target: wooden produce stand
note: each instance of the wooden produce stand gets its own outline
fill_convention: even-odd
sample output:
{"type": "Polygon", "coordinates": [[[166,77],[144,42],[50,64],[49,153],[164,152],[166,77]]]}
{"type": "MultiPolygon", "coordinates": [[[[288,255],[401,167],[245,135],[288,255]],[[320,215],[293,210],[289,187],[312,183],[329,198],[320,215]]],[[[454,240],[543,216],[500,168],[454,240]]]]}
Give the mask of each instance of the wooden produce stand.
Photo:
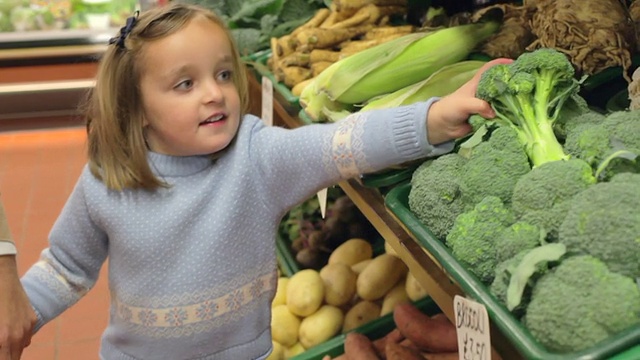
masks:
{"type": "MultiPolygon", "coordinates": [[[[430,296],[451,321],[455,323],[454,306],[454,296],[464,294],[458,285],[454,283],[436,260],[421,247],[411,233],[387,209],[384,203],[384,199],[379,189],[364,187],[358,179],[351,179],[338,183],[341,188],[367,218],[385,240],[403,261],[430,296]]],[[[492,359],[505,359],[514,360],[523,358],[511,343],[503,335],[495,325],[491,325],[492,359]]],[[[298,116],[287,111],[274,93],[273,108],[274,125],[293,128],[303,125],[298,116]]],[[[251,113],[260,115],[262,97],[260,80],[254,76],[249,76],[249,83],[251,103],[251,113]]]]}

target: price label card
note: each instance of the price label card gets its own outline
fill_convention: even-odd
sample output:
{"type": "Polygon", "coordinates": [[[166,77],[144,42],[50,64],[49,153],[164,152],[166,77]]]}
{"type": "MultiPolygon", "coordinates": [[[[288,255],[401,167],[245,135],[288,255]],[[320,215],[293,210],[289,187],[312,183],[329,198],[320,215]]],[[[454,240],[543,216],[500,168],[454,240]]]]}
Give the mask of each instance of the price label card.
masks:
{"type": "Polygon", "coordinates": [[[324,219],[325,218],[327,202],[327,194],[328,190],[326,188],[322,190],[320,190],[317,194],[317,195],[319,202],[321,213],[322,219],[324,219]]]}
{"type": "Polygon", "coordinates": [[[489,322],[488,314],[484,305],[478,303],[457,295],[454,298],[454,307],[456,328],[459,350],[459,360],[491,360],[491,348],[489,322]]]}
{"type": "Polygon", "coordinates": [[[273,85],[270,79],[263,76],[261,80],[262,86],[262,102],[261,117],[267,126],[273,126],[273,85]]]}

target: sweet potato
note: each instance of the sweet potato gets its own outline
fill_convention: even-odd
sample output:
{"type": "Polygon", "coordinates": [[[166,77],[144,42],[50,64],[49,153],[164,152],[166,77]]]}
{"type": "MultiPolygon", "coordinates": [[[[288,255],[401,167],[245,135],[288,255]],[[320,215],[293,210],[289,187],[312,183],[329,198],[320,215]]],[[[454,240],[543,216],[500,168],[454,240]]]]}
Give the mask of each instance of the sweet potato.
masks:
{"type": "Polygon", "coordinates": [[[400,343],[404,338],[397,328],[388,333],[383,337],[373,341],[373,345],[376,351],[381,359],[386,360],[386,353],[385,355],[386,347],[386,343],[389,342],[400,343]]]}
{"type": "Polygon", "coordinates": [[[422,350],[437,353],[458,351],[456,328],[452,323],[436,319],[435,320],[420,311],[417,307],[410,303],[402,303],[395,306],[393,314],[395,323],[400,332],[422,350]]]}
{"type": "Polygon", "coordinates": [[[346,335],[344,346],[346,356],[350,360],[378,360],[380,359],[377,355],[373,345],[371,341],[364,335],[359,333],[351,332],[346,335]]]}
{"type": "Polygon", "coordinates": [[[425,354],[423,353],[422,355],[425,360],[458,360],[459,356],[458,352],[449,352],[447,353],[431,353],[425,354]]]}
{"type": "Polygon", "coordinates": [[[423,360],[422,356],[419,351],[402,345],[397,343],[391,342],[387,342],[385,352],[387,360],[423,360]]]}

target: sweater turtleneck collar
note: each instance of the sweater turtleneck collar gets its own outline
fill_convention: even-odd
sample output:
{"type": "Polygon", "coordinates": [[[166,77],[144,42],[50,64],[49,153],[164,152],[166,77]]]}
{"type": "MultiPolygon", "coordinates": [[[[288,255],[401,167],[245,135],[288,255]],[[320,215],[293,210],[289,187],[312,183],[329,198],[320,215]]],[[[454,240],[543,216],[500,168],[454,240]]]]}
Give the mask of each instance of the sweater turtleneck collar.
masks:
{"type": "Polygon", "coordinates": [[[188,176],[199,172],[211,165],[214,161],[210,155],[192,156],[174,156],[161,154],[149,151],[147,157],[152,170],[156,175],[165,176],[188,176]]]}

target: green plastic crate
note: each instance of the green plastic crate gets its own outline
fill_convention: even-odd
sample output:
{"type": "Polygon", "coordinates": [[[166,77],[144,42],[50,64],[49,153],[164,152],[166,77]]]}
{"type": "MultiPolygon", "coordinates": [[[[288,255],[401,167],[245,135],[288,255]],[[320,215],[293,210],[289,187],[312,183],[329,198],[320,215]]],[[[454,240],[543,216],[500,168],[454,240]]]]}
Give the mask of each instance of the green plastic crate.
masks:
{"type": "MultiPolygon", "coordinates": [[[[344,353],[344,348],[345,334],[341,334],[300,354],[289,359],[290,360],[321,360],[326,354],[333,358],[344,353]]],[[[371,340],[375,340],[383,337],[395,328],[395,325],[392,314],[388,314],[361,326],[351,331],[366,335],[371,340]]],[[[420,310],[430,316],[442,312],[431,298],[427,297],[414,303],[420,310]]]]}
{"type": "Polygon", "coordinates": [[[541,345],[515,317],[490,293],[489,289],[464,267],[457,260],[446,245],[432,234],[429,230],[411,211],[408,206],[408,196],[411,188],[410,184],[403,184],[391,190],[385,197],[386,206],[404,225],[415,237],[424,248],[440,263],[444,269],[458,284],[464,293],[485,305],[492,322],[496,324],[503,334],[526,359],[533,360],[594,360],[607,359],[640,343],[640,325],[634,327],[602,341],[590,348],[579,352],[562,354],[550,352],[541,345]]]}

